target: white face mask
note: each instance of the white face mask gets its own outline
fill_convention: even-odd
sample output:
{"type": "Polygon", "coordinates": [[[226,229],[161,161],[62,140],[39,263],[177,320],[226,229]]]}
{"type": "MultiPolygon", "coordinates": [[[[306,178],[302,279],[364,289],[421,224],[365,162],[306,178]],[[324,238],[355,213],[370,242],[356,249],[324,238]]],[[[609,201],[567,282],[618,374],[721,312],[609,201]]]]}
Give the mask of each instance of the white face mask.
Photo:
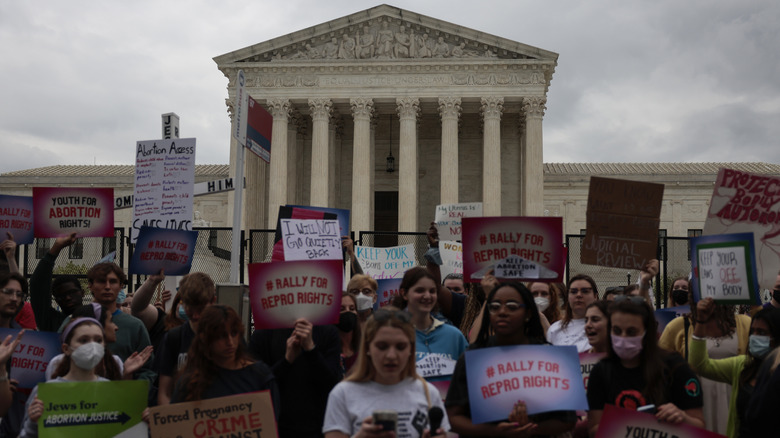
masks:
{"type": "Polygon", "coordinates": [[[546,298],[539,296],[541,297],[535,297],[534,300],[537,307],[540,312],[544,312],[549,306],[550,303],[548,298],[546,298]]]}
{"type": "Polygon", "coordinates": [[[373,297],[366,295],[361,292],[357,296],[357,311],[364,311],[373,308],[373,297]]]}
{"type": "Polygon", "coordinates": [[[86,370],[92,370],[103,358],[105,351],[104,346],[95,342],[91,342],[80,346],[71,353],[71,357],[75,365],[81,369],[86,370]]]}

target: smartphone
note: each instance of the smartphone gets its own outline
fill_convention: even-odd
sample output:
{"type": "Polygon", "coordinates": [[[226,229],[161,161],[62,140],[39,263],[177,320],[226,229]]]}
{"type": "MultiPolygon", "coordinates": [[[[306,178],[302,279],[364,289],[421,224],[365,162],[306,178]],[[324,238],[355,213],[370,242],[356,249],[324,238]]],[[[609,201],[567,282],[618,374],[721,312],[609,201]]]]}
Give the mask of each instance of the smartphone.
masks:
{"type": "Polygon", "coordinates": [[[382,431],[396,431],[398,416],[397,412],[388,410],[386,411],[375,411],[372,413],[374,424],[382,425],[382,431]]]}
{"type": "Polygon", "coordinates": [[[640,412],[651,414],[655,414],[656,412],[656,408],[654,404],[651,404],[643,406],[637,408],[637,411],[640,412]]]}

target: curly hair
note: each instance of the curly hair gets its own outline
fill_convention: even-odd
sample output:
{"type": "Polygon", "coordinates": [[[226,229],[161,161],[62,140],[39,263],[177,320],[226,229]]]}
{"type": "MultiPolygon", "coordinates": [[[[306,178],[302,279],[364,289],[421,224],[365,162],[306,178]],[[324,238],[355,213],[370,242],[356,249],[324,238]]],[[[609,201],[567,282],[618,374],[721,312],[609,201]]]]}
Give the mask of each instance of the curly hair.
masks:
{"type": "MultiPolygon", "coordinates": [[[[504,287],[510,287],[516,291],[520,296],[525,308],[527,319],[523,327],[524,333],[530,344],[545,344],[547,343],[539,315],[538,307],[536,305],[533,296],[526,286],[520,283],[499,283],[488,295],[486,299],[486,303],[490,303],[495,296],[498,290],[504,287]]],[[[483,311],[482,324],[474,344],[473,348],[481,348],[488,347],[490,343],[490,338],[492,331],[488,307],[486,304],[483,311]]]]}

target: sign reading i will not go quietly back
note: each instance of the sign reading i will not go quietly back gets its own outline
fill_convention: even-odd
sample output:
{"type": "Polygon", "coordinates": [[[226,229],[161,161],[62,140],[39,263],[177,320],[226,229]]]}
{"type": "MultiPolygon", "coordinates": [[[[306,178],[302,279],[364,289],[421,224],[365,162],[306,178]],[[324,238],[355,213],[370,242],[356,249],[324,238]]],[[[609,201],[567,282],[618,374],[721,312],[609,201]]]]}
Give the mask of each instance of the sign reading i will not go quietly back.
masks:
{"type": "Polygon", "coordinates": [[[194,231],[163,229],[144,226],[140,230],[129,268],[130,274],[148,275],[160,273],[161,268],[168,275],[185,275],[191,270],[198,232],[194,231]]]}
{"type": "Polygon", "coordinates": [[[284,248],[284,259],[288,261],[299,260],[342,260],[342,247],[338,221],[334,219],[280,219],[280,226],[284,248]]]}
{"type": "Polygon", "coordinates": [[[34,239],[33,230],[33,198],[29,197],[6,195],[0,195],[0,240],[5,240],[9,231],[14,237],[14,241],[20,245],[33,243],[34,239]]]}
{"type": "Polygon", "coordinates": [[[33,187],[33,209],[35,237],[46,238],[53,238],[66,236],[74,232],[80,237],[114,237],[114,227],[113,188],[57,188],[33,187]]]}
{"type": "Polygon", "coordinates": [[[698,300],[710,297],[717,303],[740,304],[760,304],[753,241],[753,233],[733,234],[692,237],[690,242],[692,267],[694,274],[692,279],[694,299],[698,300]]]}

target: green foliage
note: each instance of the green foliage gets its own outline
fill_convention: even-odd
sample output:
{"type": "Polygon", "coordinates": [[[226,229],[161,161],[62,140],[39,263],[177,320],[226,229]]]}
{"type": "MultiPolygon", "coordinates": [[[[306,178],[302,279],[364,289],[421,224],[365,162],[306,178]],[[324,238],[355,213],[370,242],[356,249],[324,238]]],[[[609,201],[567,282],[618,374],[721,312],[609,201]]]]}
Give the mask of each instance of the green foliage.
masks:
{"type": "Polygon", "coordinates": [[[85,297],[91,294],[86,277],[85,277],[89,267],[83,264],[77,264],[70,260],[64,265],[55,266],[53,270],[53,275],[72,275],[78,277],[81,284],[82,289],[85,293],[85,297]]]}

